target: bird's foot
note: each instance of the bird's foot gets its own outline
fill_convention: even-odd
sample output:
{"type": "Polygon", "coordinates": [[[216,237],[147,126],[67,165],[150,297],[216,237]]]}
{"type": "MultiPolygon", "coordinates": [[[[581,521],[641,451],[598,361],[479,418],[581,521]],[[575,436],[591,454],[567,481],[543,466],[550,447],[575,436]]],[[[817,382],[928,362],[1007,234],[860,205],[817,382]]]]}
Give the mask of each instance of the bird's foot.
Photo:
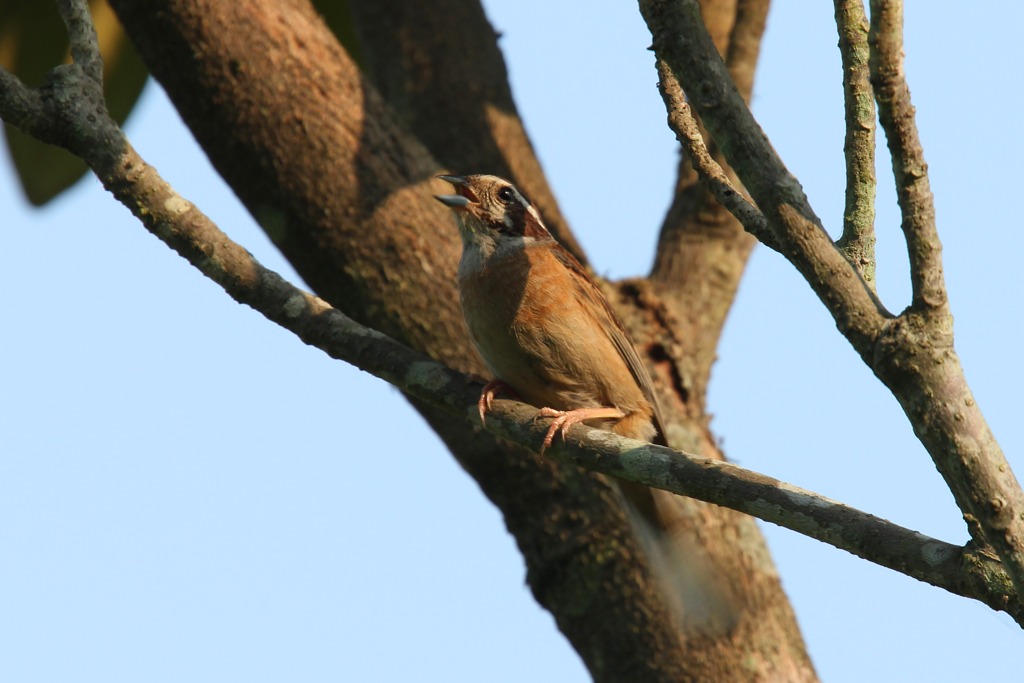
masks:
{"type": "MultiPolygon", "coordinates": [[[[482,426],[484,426],[486,413],[491,409],[495,395],[501,392],[509,395],[518,400],[520,396],[507,384],[498,378],[485,382],[477,404],[479,414],[482,426]]],[[[474,375],[472,377],[484,382],[484,378],[474,375]]]]}
{"type": "Polygon", "coordinates": [[[537,417],[550,417],[554,418],[545,436],[540,452],[542,456],[546,449],[552,445],[555,434],[560,432],[564,442],[568,429],[573,425],[593,419],[622,419],[626,414],[616,408],[609,407],[593,408],[585,408],[566,411],[545,407],[538,412],[537,417]]]}

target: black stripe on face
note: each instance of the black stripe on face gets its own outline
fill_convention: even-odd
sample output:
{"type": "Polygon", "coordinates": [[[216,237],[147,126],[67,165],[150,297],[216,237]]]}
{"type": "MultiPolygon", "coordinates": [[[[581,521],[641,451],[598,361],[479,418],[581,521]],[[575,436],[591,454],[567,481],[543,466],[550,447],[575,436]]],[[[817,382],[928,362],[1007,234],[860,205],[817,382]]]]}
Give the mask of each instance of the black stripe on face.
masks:
{"type": "Polygon", "coordinates": [[[535,208],[532,208],[529,202],[517,189],[510,185],[504,185],[495,191],[495,200],[504,207],[502,220],[494,226],[497,231],[505,235],[513,237],[525,237],[542,238],[548,236],[548,232],[541,221],[535,208]]]}
{"type": "Polygon", "coordinates": [[[526,216],[528,212],[526,205],[521,201],[521,197],[517,192],[512,200],[504,204],[504,211],[502,216],[502,220],[496,227],[500,233],[510,236],[519,237],[523,236],[526,224],[526,216]]]}

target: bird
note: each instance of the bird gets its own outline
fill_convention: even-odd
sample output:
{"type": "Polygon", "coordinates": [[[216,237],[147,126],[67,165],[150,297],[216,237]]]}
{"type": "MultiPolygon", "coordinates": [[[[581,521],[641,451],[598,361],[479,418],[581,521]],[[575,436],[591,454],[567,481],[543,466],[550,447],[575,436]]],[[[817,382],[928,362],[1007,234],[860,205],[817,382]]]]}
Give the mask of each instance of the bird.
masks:
{"type": "Polygon", "coordinates": [[[624,327],[601,290],[577,259],[557,242],[545,226],[537,210],[512,183],[495,175],[437,176],[452,185],[456,193],[434,197],[455,212],[463,247],[457,275],[461,308],[472,341],[494,378],[484,385],[477,407],[483,422],[496,394],[506,391],[539,408],[538,417],[553,418],[539,452],[551,446],[557,433],[564,439],[571,425],[582,423],[628,437],[665,445],[665,431],[650,377],[624,327]]]}
{"type": "MultiPolygon", "coordinates": [[[[553,418],[539,450],[542,456],[558,433],[564,438],[570,426],[579,423],[661,445],[668,445],[662,415],[649,375],[625,329],[603,293],[578,260],[555,240],[530,202],[511,182],[492,175],[437,176],[452,185],[456,193],[434,197],[455,212],[463,247],[457,274],[460,303],[471,339],[494,377],[483,386],[477,405],[482,423],[497,392],[510,392],[539,409],[537,416],[553,418]]],[[[715,564],[690,541],[686,520],[693,515],[684,498],[625,480],[610,480],[611,487],[620,493],[628,520],[678,623],[733,623],[739,608],[728,591],[708,588],[715,564]]]]}

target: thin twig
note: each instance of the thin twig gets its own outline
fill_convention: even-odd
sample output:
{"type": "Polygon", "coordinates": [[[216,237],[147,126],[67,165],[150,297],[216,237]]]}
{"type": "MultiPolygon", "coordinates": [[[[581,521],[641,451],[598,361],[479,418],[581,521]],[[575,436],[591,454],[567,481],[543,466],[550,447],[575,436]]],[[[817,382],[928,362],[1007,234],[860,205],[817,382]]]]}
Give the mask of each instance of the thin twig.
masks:
{"type": "MultiPolygon", "coordinates": [[[[707,388],[723,326],[734,301],[747,262],[757,240],[716,198],[695,168],[686,143],[680,149],[674,195],[660,227],[654,262],[648,277],[665,309],[676,320],[665,327],[680,339],[702,339],[702,344],[663,344],[677,367],[679,380],[677,392],[687,397],[689,405],[701,410],[706,406],[707,388]]],[[[718,45],[726,56],[731,75],[745,98],[749,99],[765,24],[769,0],[741,0],[733,5],[713,0],[702,4],[709,31],[720,35],[718,45]]],[[[735,190],[743,191],[738,179],[697,121],[700,143],[705,143],[712,159],[719,164],[735,190]]],[[[676,101],[686,103],[680,89],[676,101]]],[[[675,132],[684,141],[681,129],[675,132]]]]}
{"type": "MultiPolygon", "coordinates": [[[[640,0],[640,8],[651,32],[656,56],[666,64],[688,95],[690,103],[765,217],[768,230],[757,230],[758,239],[769,231],[774,238],[769,245],[781,252],[801,273],[835,319],[837,325],[861,356],[870,359],[874,343],[889,316],[875,295],[834,245],[808,201],[799,183],[786,168],[729,78],[728,71],[703,26],[696,0],[640,0]]],[[[748,227],[743,216],[737,216],[748,227]]]]}
{"type": "Polygon", "coordinates": [[[876,290],[875,273],[875,234],[874,230],[876,185],[875,168],[875,119],[874,94],[870,79],[868,39],[868,22],[864,9],[863,0],[835,0],[835,14],[839,37],[839,46],[842,60],[846,134],[844,147],[847,178],[843,233],[837,244],[872,290],[876,290]]]}
{"type": "Polygon", "coordinates": [[[56,6],[67,29],[73,61],[81,67],[89,77],[97,83],[102,82],[103,70],[103,63],[99,48],[97,35],[92,21],[87,0],[56,0],[56,6]]]}
{"type": "Polygon", "coordinates": [[[887,139],[902,217],[902,226],[908,250],[914,309],[929,310],[948,316],[948,300],[944,281],[941,256],[941,244],[937,233],[933,198],[909,89],[905,79],[903,60],[903,0],[870,0],[871,11],[869,41],[871,48],[870,69],[879,111],[879,120],[887,139]]]}
{"type": "Polygon", "coordinates": [[[0,118],[12,125],[35,137],[40,137],[41,133],[37,129],[39,121],[45,119],[43,101],[39,92],[26,86],[12,73],[0,66],[0,118]]]}
{"type": "Polygon", "coordinates": [[[710,154],[677,79],[664,61],[658,58],[659,89],[667,107],[669,124],[686,151],[687,155],[701,179],[719,202],[739,220],[745,229],[771,248],[778,250],[774,237],[770,231],[765,217],[732,183],[723,169],[710,154]]]}

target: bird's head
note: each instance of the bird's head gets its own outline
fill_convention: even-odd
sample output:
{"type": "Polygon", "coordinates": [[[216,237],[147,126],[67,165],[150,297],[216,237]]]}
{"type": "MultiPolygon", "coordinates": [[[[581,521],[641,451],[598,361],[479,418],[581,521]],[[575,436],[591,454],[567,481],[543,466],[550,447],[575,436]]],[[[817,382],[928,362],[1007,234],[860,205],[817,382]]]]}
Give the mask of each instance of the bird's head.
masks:
{"type": "Polygon", "coordinates": [[[498,248],[503,243],[514,242],[520,245],[535,241],[552,240],[537,211],[515,186],[501,178],[489,175],[437,176],[454,186],[456,194],[435,196],[439,201],[453,209],[458,219],[465,245],[491,245],[498,248]]]}

